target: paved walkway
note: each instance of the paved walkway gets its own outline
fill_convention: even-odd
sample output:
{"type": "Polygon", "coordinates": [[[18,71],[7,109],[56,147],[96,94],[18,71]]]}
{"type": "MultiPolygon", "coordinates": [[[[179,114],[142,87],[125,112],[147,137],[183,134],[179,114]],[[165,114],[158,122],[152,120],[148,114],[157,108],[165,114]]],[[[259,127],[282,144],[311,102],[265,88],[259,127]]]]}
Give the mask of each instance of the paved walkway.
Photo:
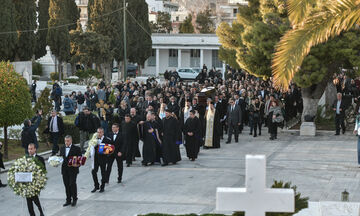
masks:
{"type": "MultiPolygon", "coordinates": [[[[90,193],[93,187],[89,163],[81,169],[78,178],[78,189],[79,199],[77,207],[61,207],[65,200],[65,194],[59,169],[48,166],[48,175],[49,179],[45,190],[41,194],[40,199],[47,215],[66,216],[92,215],[121,216],[131,216],[137,213],[159,212],[164,213],[207,213],[215,211],[215,192],[217,186],[234,187],[244,187],[245,171],[245,154],[265,154],[267,158],[267,185],[271,186],[273,179],[289,181],[298,186],[298,190],[305,196],[309,196],[311,201],[340,201],[341,193],[345,189],[350,192],[350,201],[356,202],[360,201],[360,169],[357,164],[356,136],[335,136],[331,133],[318,136],[314,138],[301,137],[296,134],[282,133],[277,141],[269,141],[267,135],[255,138],[242,134],[239,143],[226,144],[222,141],[221,149],[202,150],[196,162],[191,162],[184,156],[185,152],[182,147],[183,160],[177,165],[165,167],[156,166],[148,167],[141,167],[139,159],[132,168],[124,168],[123,184],[117,184],[115,175],[116,165],[114,165],[110,183],[105,189],[105,193],[90,193]]],[[[0,190],[0,215],[8,216],[27,215],[26,203],[24,199],[14,195],[8,187],[0,190]]],[[[6,174],[1,174],[0,178],[4,181],[6,174]]]]}

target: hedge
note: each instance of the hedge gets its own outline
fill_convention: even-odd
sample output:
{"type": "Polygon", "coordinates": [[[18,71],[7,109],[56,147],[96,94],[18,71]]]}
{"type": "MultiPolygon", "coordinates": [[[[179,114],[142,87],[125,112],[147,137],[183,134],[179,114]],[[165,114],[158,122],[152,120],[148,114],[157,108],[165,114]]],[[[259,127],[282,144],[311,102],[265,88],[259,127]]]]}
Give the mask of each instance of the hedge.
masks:
{"type": "MultiPolygon", "coordinates": [[[[80,143],[80,133],[79,128],[75,126],[74,122],[75,122],[76,115],[68,115],[63,117],[64,127],[64,136],[67,135],[71,135],[73,140],[74,145],[75,144],[80,143]]],[[[60,143],[62,143],[65,141],[63,140],[62,139],[60,143]]]]}

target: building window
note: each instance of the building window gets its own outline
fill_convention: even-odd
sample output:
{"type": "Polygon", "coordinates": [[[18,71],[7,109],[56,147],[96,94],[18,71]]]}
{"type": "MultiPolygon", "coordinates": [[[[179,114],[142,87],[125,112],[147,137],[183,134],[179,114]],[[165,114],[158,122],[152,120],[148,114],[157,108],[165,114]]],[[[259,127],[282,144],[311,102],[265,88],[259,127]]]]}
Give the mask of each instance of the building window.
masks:
{"type": "Polygon", "coordinates": [[[219,56],[218,50],[212,50],[212,67],[219,68],[223,67],[222,66],[222,63],[219,59],[218,54],[219,56]]]}
{"type": "Polygon", "coordinates": [[[236,17],[238,12],[238,10],[239,9],[235,8],[233,10],[233,16],[236,17]]]}
{"type": "Polygon", "coordinates": [[[156,66],[156,50],[154,49],[152,49],[151,55],[148,59],[148,66],[152,67],[156,66]]]}
{"type": "Polygon", "coordinates": [[[179,20],[179,16],[177,16],[176,19],[177,23],[179,20]]]}
{"type": "Polygon", "coordinates": [[[169,67],[178,67],[178,50],[176,49],[169,49],[169,67]]]}
{"type": "Polygon", "coordinates": [[[195,68],[201,67],[200,66],[200,50],[198,49],[191,49],[190,52],[190,67],[195,68]]]}

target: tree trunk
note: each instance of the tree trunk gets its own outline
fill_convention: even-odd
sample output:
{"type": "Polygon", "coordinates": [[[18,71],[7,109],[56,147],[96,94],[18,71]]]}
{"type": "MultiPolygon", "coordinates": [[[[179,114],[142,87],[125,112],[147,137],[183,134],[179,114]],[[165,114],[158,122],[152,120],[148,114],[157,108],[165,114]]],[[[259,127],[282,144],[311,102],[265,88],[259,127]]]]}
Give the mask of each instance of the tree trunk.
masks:
{"type": "Polygon", "coordinates": [[[112,73],[110,69],[110,63],[105,63],[101,65],[103,66],[102,67],[104,71],[104,79],[106,83],[111,83],[112,75],[112,73]]]}
{"type": "Polygon", "coordinates": [[[8,142],[7,131],[7,127],[5,124],[4,129],[4,158],[7,159],[8,159],[8,142]]]}
{"type": "Polygon", "coordinates": [[[302,88],[303,108],[302,118],[301,119],[303,123],[304,121],[304,117],[307,115],[314,117],[316,117],[318,106],[319,101],[323,94],[326,88],[328,81],[328,79],[324,79],[323,81],[315,85],[311,86],[307,88],[302,88]]]}

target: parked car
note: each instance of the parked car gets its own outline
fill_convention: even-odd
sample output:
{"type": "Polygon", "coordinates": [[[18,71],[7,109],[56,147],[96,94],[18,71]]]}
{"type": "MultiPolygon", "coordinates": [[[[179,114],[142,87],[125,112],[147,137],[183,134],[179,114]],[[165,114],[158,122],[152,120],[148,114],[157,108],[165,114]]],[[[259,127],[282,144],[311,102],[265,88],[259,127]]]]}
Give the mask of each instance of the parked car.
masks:
{"type": "MultiPolygon", "coordinates": [[[[127,65],[127,76],[130,77],[136,77],[138,74],[138,66],[135,64],[131,64],[131,63],[127,65]]],[[[112,73],[116,73],[118,72],[118,68],[116,67],[115,66],[112,70],[112,73]]],[[[120,71],[122,71],[121,69],[120,71]]]]}
{"type": "Polygon", "coordinates": [[[179,75],[180,80],[195,80],[199,73],[199,72],[191,68],[178,68],[177,71],[178,77],[179,75]]]}

